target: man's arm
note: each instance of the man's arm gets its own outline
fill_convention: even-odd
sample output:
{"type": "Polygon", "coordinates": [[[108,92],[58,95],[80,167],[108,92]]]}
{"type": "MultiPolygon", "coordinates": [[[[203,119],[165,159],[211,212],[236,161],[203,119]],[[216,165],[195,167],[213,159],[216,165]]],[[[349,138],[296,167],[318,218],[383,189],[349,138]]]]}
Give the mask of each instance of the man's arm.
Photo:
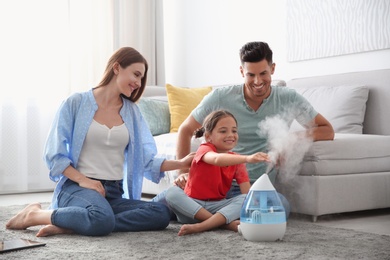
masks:
{"type": "Polygon", "coordinates": [[[191,114],[185,120],[180,126],[178,130],[178,136],[176,150],[176,159],[181,159],[190,153],[191,147],[191,139],[194,133],[194,131],[201,127],[201,124],[196,121],[191,114]]]}
{"type": "MultiPolygon", "coordinates": [[[[186,119],[180,126],[178,130],[178,136],[176,150],[176,159],[178,160],[183,158],[190,153],[191,147],[191,139],[195,130],[201,127],[201,124],[196,121],[190,114],[186,119]]],[[[189,169],[183,169],[179,171],[180,175],[174,180],[174,184],[183,189],[184,189],[187,180],[189,169]]]]}
{"type": "Polygon", "coordinates": [[[314,118],[314,127],[310,128],[308,132],[308,134],[313,140],[314,141],[329,140],[333,140],[334,138],[334,130],[332,126],[328,120],[320,114],[316,114],[318,115],[314,118]]]}

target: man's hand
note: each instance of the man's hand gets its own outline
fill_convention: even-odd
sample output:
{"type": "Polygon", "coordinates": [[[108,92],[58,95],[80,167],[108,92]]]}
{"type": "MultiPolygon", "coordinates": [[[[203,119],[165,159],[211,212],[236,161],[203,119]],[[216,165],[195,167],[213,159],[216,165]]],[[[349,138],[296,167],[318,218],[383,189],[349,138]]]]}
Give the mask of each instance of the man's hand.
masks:
{"type": "Polygon", "coordinates": [[[188,173],[183,173],[179,175],[174,181],[174,185],[175,185],[181,188],[181,189],[185,189],[184,188],[187,182],[188,177],[188,173]]]}

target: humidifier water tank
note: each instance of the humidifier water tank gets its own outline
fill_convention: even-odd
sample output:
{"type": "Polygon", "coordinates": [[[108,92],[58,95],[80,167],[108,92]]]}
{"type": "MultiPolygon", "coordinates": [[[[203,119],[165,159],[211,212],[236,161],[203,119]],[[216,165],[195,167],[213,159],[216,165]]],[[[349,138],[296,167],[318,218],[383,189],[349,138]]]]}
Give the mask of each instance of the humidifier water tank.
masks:
{"type": "Polygon", "coordinates": [[[239,233],[242,234],[245,239],[251,241],[272,241],[281,240],[284,236],[286,229],[286,216],[285,211],[280,199],[267,174],[263,174],[252,186],[243,204],[240,215],[240,224],[238,227],[239,233]]]}

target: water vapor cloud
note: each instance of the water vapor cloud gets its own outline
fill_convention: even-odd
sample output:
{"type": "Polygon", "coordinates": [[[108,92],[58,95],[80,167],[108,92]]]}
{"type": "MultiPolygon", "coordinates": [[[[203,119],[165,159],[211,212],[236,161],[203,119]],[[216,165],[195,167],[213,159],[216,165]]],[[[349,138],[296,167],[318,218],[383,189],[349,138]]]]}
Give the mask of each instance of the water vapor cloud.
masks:
{"type": "Polygon", "coordinates": [[[306,153],[312,145],[313,140],[306,135],[305,132],[290,132],[289,127],[286,122],[281,116],[278,115],[273,117],[269,117],[259,123],[259,127],[258,134],[261,136],[267,136],[268,138],[269,155],[271,158],[272,163],[268,166],[267,173],[276,165],[279,169],[279,173],[284,175],[288,178],[292,177],[298,173],[301,167],[301,163],[306,153]]]}

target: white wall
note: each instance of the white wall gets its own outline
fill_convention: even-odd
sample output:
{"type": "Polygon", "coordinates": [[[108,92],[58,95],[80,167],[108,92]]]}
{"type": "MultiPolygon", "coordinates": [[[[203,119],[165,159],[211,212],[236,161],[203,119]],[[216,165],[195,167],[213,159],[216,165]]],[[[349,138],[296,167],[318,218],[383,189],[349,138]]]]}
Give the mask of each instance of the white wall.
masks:
{"type": "Polygon", "coordinates": [[[390,68],[390,49],[304,61],[292,62],[287,62],[286,0],[271,1],[267,0],[164,0],[164,35],[166,82],[179,86],[196,87],[210,85],[243,82],[239,70],[240,63],[238,52],[242,45],[249,41],[266,41],[274,52],[274,61],[276,65],[276,71],[273,78],[288,80],[292,78],[358,71],[390,68]]]}

